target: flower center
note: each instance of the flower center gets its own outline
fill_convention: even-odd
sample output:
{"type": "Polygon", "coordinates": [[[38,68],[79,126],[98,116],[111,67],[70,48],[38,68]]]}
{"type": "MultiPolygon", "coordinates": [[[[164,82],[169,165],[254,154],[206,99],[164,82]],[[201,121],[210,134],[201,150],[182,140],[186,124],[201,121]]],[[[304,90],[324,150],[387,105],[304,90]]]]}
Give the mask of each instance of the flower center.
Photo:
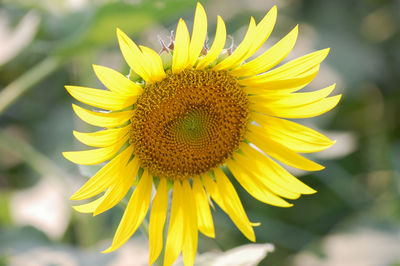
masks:
{"type": "Polygon", "coordinates": [[[187,178],[202,174],[222,164],[236,150],[243,139],[249,122],[249,103],[246,95],[234,77],[230,76],[227,71],[197,70],[186,70],[178,74],[169,73],[165,79],[159,82],[146,86],[142,95],[138,98],[134,116],[131,119],[132,130],[131,141],[135,149],[135,153],[143,167],[148,169],[155,176],[173,179],[180,179],[187,178]]]}

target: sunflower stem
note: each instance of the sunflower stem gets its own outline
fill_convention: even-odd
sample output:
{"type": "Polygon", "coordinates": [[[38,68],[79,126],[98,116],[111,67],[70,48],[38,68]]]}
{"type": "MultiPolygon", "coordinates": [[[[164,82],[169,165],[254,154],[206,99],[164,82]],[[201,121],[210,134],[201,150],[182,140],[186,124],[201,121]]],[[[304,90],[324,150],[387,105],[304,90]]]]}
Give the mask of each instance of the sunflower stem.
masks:
{"type": "Polygon", "coordinates": [[[143,234],[147,237],[148,240],[149,238],[149,223],[145,218],[141,224],[140,229],[143,234]]]}
{"type": "Polygon", "coordinates": [[[63,177],[58,180],[64,183],[66,180],[70,178],[68,174],[53,161],[45,155],[41,153],[34,147],[32,145],[22,138],[18,137],[18,134],[13,133],[11,130],[3,129],[5,130],[0,130],[0,148],[4,149],[8,153],[6,154],[11,154],[17,157],[26,163],[34,170],[42,176],[45,177],[63,177]]]}
{"type": "Polygon", "coordinates": [[[61,58],[54,56],[49,56],[36,65],[21,76],[12,82],[7,86],[0,92],[0,115],[12,104],[20,97],[32,87],[54,71],[60,66],[63,61],[61,58]]]}

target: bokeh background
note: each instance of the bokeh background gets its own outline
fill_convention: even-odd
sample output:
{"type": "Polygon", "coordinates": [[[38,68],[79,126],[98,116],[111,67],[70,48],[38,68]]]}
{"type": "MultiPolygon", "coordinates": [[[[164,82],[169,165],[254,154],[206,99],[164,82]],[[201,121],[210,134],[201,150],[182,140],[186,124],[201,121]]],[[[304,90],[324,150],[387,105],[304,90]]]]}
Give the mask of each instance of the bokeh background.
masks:
{"type": "MultiPolygon", "coordinates": [[[[92,64],[105,65],[126,74],[129,70],[119,51],[114,28],[119,27],[137,42],[159,50],[158,35],[167,42],[179,18],[183,17],[191,28],[196,2],[183,0],[124,0],[1,0],[0,5],[0,265],[34,266],[39,265],[147,265],[147,239],[139,232],[117,252],[105,255],[100,253],[111,241],[123,210],[120,205],[97,217],[74,212],[68,198],[97,168],[77,167],[60,156],[62,151],[84,148],[72,137],[72,129],[87,131],[92,130],[73,115],[71,105],[74,101],[62,86],[66,84],[100,87],[91,68],[92,64]]],[[[327,266],[371,266],[400,265],[400,7],[400,1],[391,0],[278,0],[211,0],[202,2],[208,14],[210,42],[212,41],[218,13],[226,20],[227,28],[238,44],[244,35],[250,15],[259,21],[275,3],[278,7],[278,19],[276,29],[261,51],[269,47],[300,23],[299,41],[288,59],[330,46],[332,51],[322,65],[320,73],[308,88],[315,89],[337,83],[337,93],[343,93],[343,99],[334,110],[315,119],[309,119],[302,122],[319,129],[338,142],[333,147],[311,157],[327,167],[324,171],[313,173],[294,171],[303,181],[318,190],[317,194],[297,199],[293,208],[277,208],[260,203],[235,184],[251,220],[263,224],[256,228],[257,244],[272,243],[275,247],[259,265],[327,266]]],[[[257,264],[272,247],[267,245],[240,247],[249,243],[220,209],[216,209],[214,215],[217,237],[211,240],[200,235],[198,262],[227,257],[236,262],[245,257],[249,260],[242,265],[257,264]],[[223,252],[237,247],[236,252],[223,252]]]]}

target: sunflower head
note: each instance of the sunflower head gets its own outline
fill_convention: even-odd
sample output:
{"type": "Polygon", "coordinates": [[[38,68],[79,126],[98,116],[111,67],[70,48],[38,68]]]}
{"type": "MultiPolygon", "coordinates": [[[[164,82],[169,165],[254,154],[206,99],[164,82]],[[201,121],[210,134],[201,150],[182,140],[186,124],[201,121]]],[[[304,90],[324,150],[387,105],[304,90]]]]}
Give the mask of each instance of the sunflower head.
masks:
{"type": "Polygon", "coordinates": [[[132,126],[131,137],[131,143],[134,147],[134,151],[143,167],[148,169],[153,175],[174,180],[196,176],[206,173],[219,166],[238,149],[239,145],[243,140],[249,120],[249,103],[246,95],[235,78],[231,77],[227,71],[199,70],[186,69],[177,74],[168,73],[162,81],[146,86],[142,95],[138,98],[135,109],[135,113],[130,121],[132,126]]]}
{"type": "Polygon", "coordinates": [[[128,240],[145,218],[151,202],[152,187],[156,185],[156,193],[152,201],[149,230],[150,248],[149,264],[155,263],[165,243],[164,265],[171,265],[182,252],[185,265],[193,265],[197,247],[198,231],[210,237],[216,237],[210,209],[210,199],[216,202],[248,239],[255,241],[253,227],[229,178],[228,171],[250,195],[267,204],[283,207],[293,206],[288,200],[297,199],[302,194],[311,194],[316,192],[294,177],[277,162],[308,171],[322,170],[322,166],[299,154],[320,151],[335,143],[319,132],[289,120],[317,116],[330,110],[339,102],[340,95],[330,97],[335,85],[313,92],[302,92],[301,89],[311,82],[318,72],[320,64],[328,54],[329,48],[308,54],[276,67],[293,49],[298,33],[297,26],[269,49],[254,59],[249,59],[265,42],[274,28],[277,15],[276,7],[272,8],[258,24],[252,17],[243,40],[235,49],[225,49],[226,31],[222,18],[218,16],[215,38],[210,48],[205,45],[207,30],[207,18],[203,7],[198,2],[191,37],[184,21],[179,20],[175,36],[169,46],[163,45],[161,54],[145,46],[138,46],[124,33],[117,28],[117,36],[122,53],[131,70],[129,78],[107,67],[94,66],[95,73],[108,90],[103,90],[74,86],[65,86],[70,94],[81,102],[107,111],[91,111],[73,104],[74,112],[85,122],[104,129],[90,133],[74,132],[75,137],[84,144],[95,147],[91,150],[66,152],[62,154],[72,162],[89,165],[109,161],[89,181],[72,196],[72,200],[84,200],[102,194],[97,200],[73,207],[78,211],[99,214],[109,209],[122,200],[133,185],[135,186],[110,248],[104,252],[114,251],[128,240]],[[173,184],[173,189],[167,240],[163,242],[163,233],[168,207],[168,182],[173,184]]]}

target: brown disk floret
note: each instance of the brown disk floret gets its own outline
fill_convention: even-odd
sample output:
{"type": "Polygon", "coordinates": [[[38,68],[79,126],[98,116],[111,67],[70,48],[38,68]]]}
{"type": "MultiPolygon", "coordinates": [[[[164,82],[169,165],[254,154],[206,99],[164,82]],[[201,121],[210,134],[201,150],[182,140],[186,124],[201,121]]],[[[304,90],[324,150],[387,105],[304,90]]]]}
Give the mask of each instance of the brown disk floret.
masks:
{"type": "Polygon", "coordinates": [[[247,97],[235,78],[229,75],[227,71],[197,70],[186,70],[178,74],[169,73],[165,79],[157,83],[146,86],[142,95],[138,98],[135,113],[131,120],[132,127],[131,140],[142,167],[147,169],[155,176],[173,179],[181,179],[195,176],[206,172],[222,164],[238,147],[243,138],[249,122],[249,105],[247,97]]]}

